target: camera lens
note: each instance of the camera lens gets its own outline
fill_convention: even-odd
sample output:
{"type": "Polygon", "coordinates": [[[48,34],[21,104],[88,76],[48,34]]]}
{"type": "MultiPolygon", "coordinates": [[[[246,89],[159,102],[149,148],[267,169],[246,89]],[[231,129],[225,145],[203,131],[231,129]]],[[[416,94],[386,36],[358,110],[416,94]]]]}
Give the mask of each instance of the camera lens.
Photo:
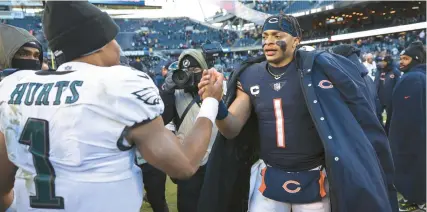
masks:
{"type": "Polygon", "coordinates": [[[173,73],[172,78],[172,79],[177,86],[184,86],[187,82],[189,79],[189,77],[186,71],[181,70],[177,70],[173,73]]]}

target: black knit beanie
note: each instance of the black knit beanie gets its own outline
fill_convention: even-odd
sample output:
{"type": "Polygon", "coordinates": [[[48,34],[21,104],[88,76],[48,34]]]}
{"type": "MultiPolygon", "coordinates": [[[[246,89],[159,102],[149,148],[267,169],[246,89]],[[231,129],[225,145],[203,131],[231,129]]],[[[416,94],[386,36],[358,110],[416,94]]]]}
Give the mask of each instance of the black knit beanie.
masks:
{"type": "Polygon", "coordinates": [[[87,1],[47,1],[45,7],[43,21],[44,32],[50,47],[55,57],[56,61],[59,65],[63,63],[68,62],[98,50],[113,40],[119,32],[119,28],[107,13],[103,12],[99,9],[87,1]]]}
{"type": "Polygon", "coordinates": [[[400,55],[406,55],[412,58],[412,60],[416,60],[419,63],[424,63],[425,61],[426,56],[426,52],[422,42],[418,41],[416,41],[408,45],[408,47],[404,50],[402,51],[400,55]]]}

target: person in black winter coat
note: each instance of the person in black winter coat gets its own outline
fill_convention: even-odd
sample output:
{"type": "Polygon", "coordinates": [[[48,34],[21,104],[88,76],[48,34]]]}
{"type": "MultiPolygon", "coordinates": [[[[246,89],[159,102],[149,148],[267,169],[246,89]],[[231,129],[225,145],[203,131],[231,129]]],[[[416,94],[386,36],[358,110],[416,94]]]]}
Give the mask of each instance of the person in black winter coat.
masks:
{"type": "Polygon", "coordinates": [[[393,61],[391,57],[387,55],[388,56],[377,58],[376,65],[377,63],[377,71],[375,79],[376,90],[379,100],[377,107],[377,111],[379,119],[383,125],[384,122],[382,114],[385,109],[387,115],[386,122],[384,128],[387,134],[388,134],[391,116],[391,103],[392,93],[395,86],[400,76],[400,71],[396,70],[393,65],[393,61]]]}
{"type": "Polygon", "coordinates": [[[395,165],[395,186],[404,198],[399,203],[400,211],[410,211],[418,209],[420,207],[425,207],[426,199],[426,71],[425,48],[421,42],[414,42],[407,47],[401,54],[400,59],[400,70],[405,72],[395,86],[392,96],[392,114],[390,124],[389,137],[393,158],[395,165]]]}

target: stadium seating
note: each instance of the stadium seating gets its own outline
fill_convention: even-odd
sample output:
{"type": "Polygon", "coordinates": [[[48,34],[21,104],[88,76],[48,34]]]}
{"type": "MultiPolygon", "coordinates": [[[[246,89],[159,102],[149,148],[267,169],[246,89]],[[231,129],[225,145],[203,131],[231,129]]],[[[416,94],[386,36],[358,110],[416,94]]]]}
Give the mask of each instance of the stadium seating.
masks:
{"type": "MultiPolygon", "coordinates": [[[[253,9],[266,13],[271,14],[277,14],[281,12],[282,11],[286,13],[294,13],[302,11],[310,10],[316,8],[326,5],[332,4],[336,2],[336,1],[325,0],[323,1],[283,1],[261,0],[256,0],[255,2],[255,6],[253,9]]],[[[252,3],[255,1],[251,0],[243,0],[240,2],[247,3],[252,3]]]]}
{"type": "MultiPolygon", "coordinates": [[[[197,48],[208,39],[212,41],[221,42],[223,47],[238,47],[259,46],[261,42],[261,27],[257,25],[256,29],[239,33],[229,30],[217,29],[195,22],[188,18],[166,18],[162,19],[115,19],[116,23],[120,26],[120,33],[116,38],[124,51],[140,51],[178,49],[197,48]]],[[[329,27],[303,31],[303,40],[307,40],[363,30],[367,30],[385,26],[394,26],[425,21],[425,15],[422,16],[403,18],[398,17],[392,20],[378,20],[374,22],[376,24],[364,24],[363,27],[357,27],[361,24],[355,22],[334,27],[330,26],[329,27]]],[[[43,45],[47,50],[47,42],[44,37],[41,22],[41,17],[35,16],[28,16],[23,19],[0,20],[0,22],[9,24],[29,30],[43,45]]],[[[303,10],[317,6],[331,3],[331,1],[315,2],[317,3],[298,1],[291,2],[286,4],[283,2],[255,1],[259,5],[265,4],[269,6],[268,11],[284,10],[285,12],[303,10]]],[[[369,39],[363,39],[362,52],[370,52],[376,50],[385,48],[395,52],[402,50],[404,44],[395,35],[387,39],[380,41],[369,41],[369,39]]],[[[321,48],[332,45],[328,43],[316,44],[321,48]]],[[[358,41],[352,41],[354,44],[358,41]]]]}
{"type": "MultiPolygon", "coordinates": [[[[224,47],[233,46],[233,45],[238,37],[237,32],[215,29],[206,26],[199,23],[194,22],[187,18],[178,18],[176,19],[139,20],[133,19],[128,20],[122,19],[115,19],[116,23],[120,26],[120,33],[117,38],[118,41],[124,50],[147,50],[151,48],[160,49],[174,49],[197,48],[208,39],[214,41],[221,42],[224,47]]],[[[44,44],[47,44],[43,35],[40,17],[26,17],[23,19],[4,20],[3,23],[9,24],[29,30],[34,35],[44,44]]],[[[240,43],[251,43],[256,42],[250,38],[247,38],[240,43]]]]}

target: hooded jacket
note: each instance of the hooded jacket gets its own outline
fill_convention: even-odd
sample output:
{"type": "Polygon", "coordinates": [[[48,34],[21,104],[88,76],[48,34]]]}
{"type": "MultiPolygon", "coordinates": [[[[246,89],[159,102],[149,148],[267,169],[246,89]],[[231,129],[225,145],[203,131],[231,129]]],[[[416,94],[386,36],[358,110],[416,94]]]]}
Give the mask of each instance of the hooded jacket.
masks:
{"type": "Polygon", "coordinates": [[[389,138],[396,170],[395,184],[398,191],[411,203],[424,204],[426,200],[426,106],[426,64],[418,64],[410,69],[407,73],[403,74],[395,86],[392,97],[392,114],[390,123],[389,138]]]}
{"type": "MultiPolygon", "coordinates": [[[[360,88],[366,85],[361,76],[357,72],[354,63],[343,57],[339,57],[322,51],[306,51],[298,50],[296,56],[297,68],[301,75],[300,81],[306,103],[322,141],[325,151],[326,170],[330,187],[329,192],[332,212],[353,212],[368,211],[389,212],[398,210],[396,192],[393,184],[394,168],[389,143],[384,131],[372,110],[371,106],[360,88]],[[333,85],[333,89],[324,89],[317,85],[323,80],[330,80],[333,85]]],[[[238,136],[231,140],[225,139],[222,135],[218,136],[211,153],[200,198],[198,211],[209,212],[238,212],[247,211],[248,202],[250,167],[258,159],[259,149],[259,136],[256,115],[254,111],[238,136]]],[[[226,104],[229,106],[234,100],[236,95],[237,80],[242,71],[251,71],[251,66],[247,69],[248,64],[243,64],[243,68],[233,74],[229,82],[226,104]]],[[[251,62],[261,62],[262,58],[251,62]]]]}
{"type": "MultiPolygon", "coordinates": [[[[0,24],[0,69],[4,69],[11,68],[12,60],[17,51],[25,44],[29,42],[36,42],[41,46],[38,40],[27,31],[27,30],[9,25],[5,24],[0,24]]],[[[41,62],[44,54],[40,54],[40,60],[41,62]]]]}

